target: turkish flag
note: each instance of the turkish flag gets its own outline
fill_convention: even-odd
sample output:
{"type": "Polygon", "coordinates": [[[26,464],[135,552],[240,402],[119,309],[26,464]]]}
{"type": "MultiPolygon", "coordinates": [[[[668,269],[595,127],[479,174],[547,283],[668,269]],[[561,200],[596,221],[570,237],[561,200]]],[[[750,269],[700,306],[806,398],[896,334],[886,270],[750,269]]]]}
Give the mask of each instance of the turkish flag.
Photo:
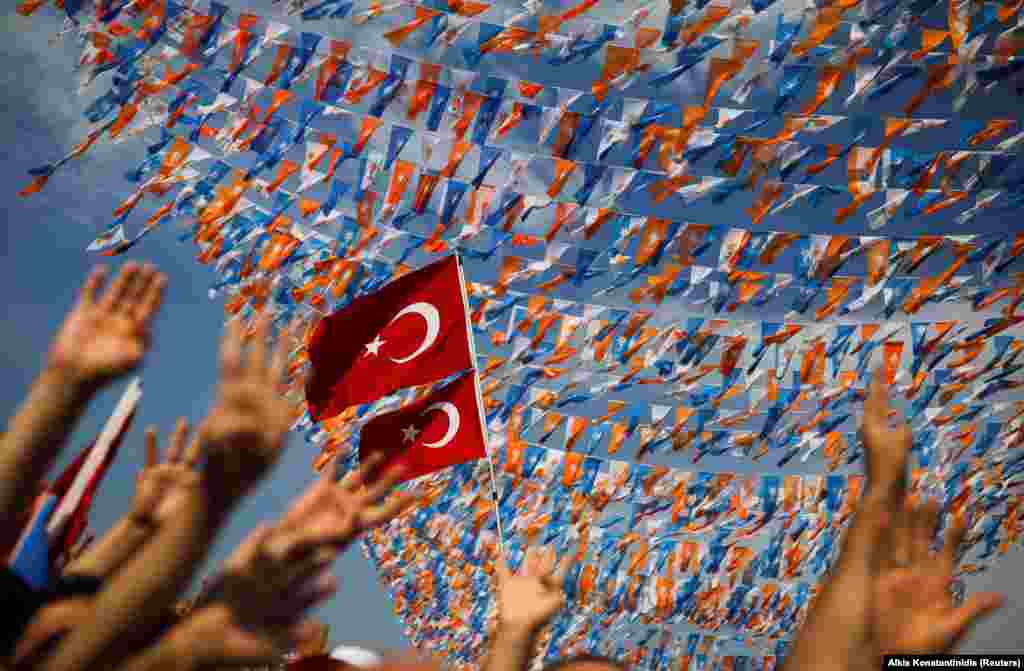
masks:
{"type": "Polygon", "coordinates": [[[484,428],[474,373],[470,373],[425,398],[393,412],[380,415],[369,421],[362,429],[360,440],[360,460],[378,452],[384,452],[387,456],[377,470],[381,472],[394,464],[403,463],[407,469],[403,476],[403,480],[410,480],[447,467],[486,457],[484,428]]]}
{"type": "Polygon", "coordinates": [[[449,257],[401,277],[373,294],[359,298],[343,309],[322,319],[313,332],[308,347],[312,371],[306,390],[310,416],[317,421],[338,415],[349,406],[371,402],[402,388],[434,382],[474,365],[467,314],[467,305],[457,256],[449,257]]]}

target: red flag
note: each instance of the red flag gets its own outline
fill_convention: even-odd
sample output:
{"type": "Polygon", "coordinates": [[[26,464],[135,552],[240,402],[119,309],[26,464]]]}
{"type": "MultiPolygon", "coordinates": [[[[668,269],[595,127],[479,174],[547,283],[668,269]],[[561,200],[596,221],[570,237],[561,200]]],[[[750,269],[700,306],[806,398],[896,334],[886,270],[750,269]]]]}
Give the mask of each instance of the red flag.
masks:
{"type": "Polygon", "coordinates": [[[75,472],[72,480],[61,497],[60,503],[47,524],[51,557],[56,558],[73,547],[87,528],[89,512],[96,492],[111,464],[134,418],[142,394],[140,381],[136,379],[128,386],[113,413],[94,443],[84,452],[85,458],[75,472]]]}
{"type": "Polygon", "coordinates": [[[350,669],[357,668],[324,654],[302,658],[289,662],[286,668],[289,671],[349,671],[350,669]]]}
{"type": "Polygon", "coordinates": [[[396,463],[403,463],[407,469],[402,479],[410,480],[447,467],[486,457],[483,419],[474,373],[470,373],[425,398],[393,412],[381,415],[369,421],[362,430],[360,440],[360,456],[361,460],[376,452],[383,452],[388,455],[379,469],[385,469],[396,463]]]}
{"type": "Polygon", "coordinates": [[[310,414],[317,421],[336,416],[349,406],[374,401],[399,389],[437,381],[474,365],[467,315],[467,306],[461,268],[455,255],[403,276],[372,295],[361,297],[345,308],[322,319],[313,332],[308,348],[312,372],[306,391],[310,414]]]}

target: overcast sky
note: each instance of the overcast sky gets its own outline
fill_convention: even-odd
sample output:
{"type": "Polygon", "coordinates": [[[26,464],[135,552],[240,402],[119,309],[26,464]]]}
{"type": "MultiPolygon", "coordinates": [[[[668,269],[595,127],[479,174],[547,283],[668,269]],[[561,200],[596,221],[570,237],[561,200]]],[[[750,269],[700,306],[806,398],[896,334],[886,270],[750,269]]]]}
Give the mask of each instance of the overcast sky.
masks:
{"type": "MultiPolygon", "coordinates": [[[[65,167],[40,194],[25,200],[14,195],[27,181],[27,170],[65,154],[82,136],[86,127],[81,112],[90,100],[75,96],[72,63],[77,51],[70,45],[47,46],[47,40],[61,25],[51,9],[42,10],[30,20],[19,17],[8,7],[3,15],[1,53],[5,57],[2,77],[6,99],[2,113],[0,155],[8,216],[4,234],[4,262],[0,271],[6,293],[6,318],[1,323],[0,407],[9,417],[38,369],[51,335],[75,296],[75,291],[95,259],[83,252],[86,245],[110,220],[110,213],[127,193],[123,173],[139,164],[143,148],[131,142],[114,147],[101,143],[84,158],[65,167]]],[[[130,258],[155,262],[171,279],[165,307],[157,323],[155,345],[143,371],[144,396],[139,416],[101,491],[94,510],[93,525],[98,532],[108,528],[125,507],[144,454],[141,430],[151,422],[167,433],[179,414],[200,421],[215,394],[216,351],[222,324],[222,302],[208,299],[207,290],[214,278],[210,269],[195,262],[192,244],[176,242],[171,230],[164,228],[133,250],[130,258]]],[[[354,642],[381,648],[399,648],[407,645],[366,560],[354,550],[337,564],[342,590],[320,615],[332,625],[332,642],[354,642]]],[[[311,479],[312,448],[295,439],[279,467],[234,519],[216,547],[211,563],[219,561],[258,521],[274,518],[311,479]]],[[[965,648],[974,651],[1007,652],[1024,649],[1024,639],[1018,617],[1024,595],[1019,548],[994,570],[971,581],[972,588],[1005,590],[1012,598],[1004,610],[981,626],[965,648]]],[[[73,444],[78,447],[95,435],[121,393],[119,386],[97,401],[77,431],[73,444]]],[[[701,210],[691,216],[693,220],[739,223],[749,222],[736,202],[714,210],[701,210]]],[[[548,83],[580,82],[579,72],[529,69],[530,78],[548,83]]],[[[773,228],[822,231],[822,222],[783,217],[773,228]]],[[[233,1],[231,6],[270,11],[269,0],[233,1]]],[[[1021,226],[1020,222],[979,221],[978,231],[1021,226]]],[[[932,229],[927,232],[965,233],[965,231],[932,229]]],[[[890,233],[911,233],[907,225],[890,233]]],[[[863,222],[847,225],[863,232],[863,222]]],[[[774,14],[762,20],[774,27],[774,14]]]]}

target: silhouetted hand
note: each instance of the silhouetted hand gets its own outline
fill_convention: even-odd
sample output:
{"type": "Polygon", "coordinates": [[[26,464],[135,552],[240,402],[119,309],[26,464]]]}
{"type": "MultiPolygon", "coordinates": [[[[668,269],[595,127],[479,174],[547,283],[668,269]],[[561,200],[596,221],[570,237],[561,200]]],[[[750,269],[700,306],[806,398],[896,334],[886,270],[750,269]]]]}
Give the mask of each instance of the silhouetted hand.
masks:
{"type": "Polygon", "coordinates": [[[873,628],[879,655],[906,654],[938,654],[950,651],[978,619],[999,607],[1004,600],[999,594],[985,593],[972,595],[959,607],[955,605],[950,588],[956,568],[958,549],[964,539],[965,526],[955,522],[947,533],[943,549],[938,553],[931,553],[930,544],[938,523],[939,507],[933,504],[914,508],[909,505],[891,515],[889,553],[875,581],[873,628]]]}
{"type": "Polygon", "coordinates": [[[510,629],[533,631],[545,625],[563,606],[565,599],[563,584],[572,557],[568,555],[556,571],[554,553],[528,552],[518,573],[512,573],[502,557],[497,567],[499,611],[499,626],[510,629]]]}
{"type": "Polygon", "coordinates": [[[103,266],[95,268],[85,282],[78,302],[65,319],[50,349],[49,363],[52,368],[68,375],[74,383],[99,387],[135,369],[141,362],[149,346],[149,329],[162,301],[166,278],[152,266],[128,262],[104,293],[100,294],[107,272],[103,266]]]}

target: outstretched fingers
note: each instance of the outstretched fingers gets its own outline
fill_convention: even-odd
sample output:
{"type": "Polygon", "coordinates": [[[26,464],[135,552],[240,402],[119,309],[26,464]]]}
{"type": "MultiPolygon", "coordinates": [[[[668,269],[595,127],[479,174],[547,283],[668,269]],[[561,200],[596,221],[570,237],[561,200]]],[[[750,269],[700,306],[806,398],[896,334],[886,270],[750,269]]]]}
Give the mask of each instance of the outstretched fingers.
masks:
{"type": "Polygon", "coordinates": [[[890,529],[888,536],[890,540],[891,564],[896,567],[906,567],[911,564],[913,556],[913,533],[917,510],[911,507],[910,498],[904,500],[903,505],[893,511],[889,525],[890,529]]]}
{"type": "Polygon", "coordinates": [[[142,269],[138,263],[129,262],[124,265],[119,273],[97,304],[103,311],[112,313],[117,311],[131,293],[131,288],[142,269]]]}
{"type": "Polygon", "coordinates": [[[184,451],[184,464],[189,468],[195,468],[199,463],[203,456],[204,448],[205,444],[198,434],[191,438],[188,448],[184,451]]]}
{"type": "Polygon", "coordinates": [[[977,621],[993,612],[1002,606],[1005,600],[1001,594],[989,592],[970,595],[965,599],[964,603],[950,612],[944,622],[945,636],[951,643],[949,650],[964,637],[977,621]]]}
{"type": "Polygon", "coordinates": [[[221,349],[221,361],[222,375],[224,379],[231,379],[236,377],[242,372],[242,326],[238,318],[226,322],[221,349]]]}
{"type": "Polygon", "coordinates": [[[166,457],[166,462],[172,464],[181,462],[184,458],[185,454],[185,447],[187,442],[189,431],[189,424],[187,419],[181,417],[177,420],[166,457]]]}
{"type": "Polygon", "coordinates": [[[270,335],[270,315],[268,310],[263,310],[256,318],[247,360],[244,364],[248,373],[254,377],[266,379],[268,374],[269,339],[270,335]]]}
{"type": "Polygon", "coordinates": [[[132,316],[142,327],[146,327],[157,313],[162,303],[167,284],[167,278],[164,274],[154,271],[149,278],[148,282],[142,287],[136,298],[132,316]]]}
{"type": "Polygon", "coordinates": [[[363,460],[359,468],[346,474],[340,484],[344,487],[354,491],[360,489],[370,478],[378,466],[381,464],[385,457],[384,453],[380,452],[375,452],[363,460]]]}
{"type": "Polygon", "coordinates": [[[933,502],[929,502],[920,506],[915,512],[912,526],[911,561],[917,565],[929,565],[932,560],[930,548],[938,522],[940,511],[939,506],[933,502]]]}
{"type": "Polygon", "coordinates": [[[398,492],[387,498],[381,505],[368,508],[363,517],[364,527],[368,529],[377,527],[385,524],[396,518],[415,504],[416,496],[409,492],[398,492]]]}
{"type": "Polygon", "coordinates": [[[79,305],[88,306],[92,306],[96,304],[97,298],[108,276],[109,272],[106,266],[100,265],[93,268],[87,277],[82,287],[79,300],[79,305]]]}
{"type": "Polygon", "coordinates": [[[404,464],[399,463],[393,465],[387,469],[374,481],[368,484],[365,494],[366,500],[373,502],[378,501],[388,494],[391,489],[402,480],[403,475],[408,471],[404,464]]]}
{"type": "Polygon", "coordinates": [[[552,575],[551,578],[555,585],[561,585],[563,584],[571,569],[574,558],[571,553],[567,553],[559,562],[552,575]]]}
{"type": "Polygon", "coordinates": [[[272,357],[270,375],[272,380],[276,383],[284,380],[288,372],[292,353],[295,349],[303,323],[301,319],[297,317],[284,328],[279,335],[272,357]]]}
{"type": "Polygon", "coordinates": [[[150,425],[145,428],[145,442],[146,456],[144,468],[148,469],[157,465],[158,461],[158,432],[155,426],[150,425]]]}
{"type": "Polygon", "coordinates": [[[263,523],[254,528],[236,549],[225,563],[225,567],[230,570],[239,570],[241,566],[250,561],[259,554],[260,550],[268,540],[273,532],[273,528],[269,524],[263,523]]]}
{"type": "Polygon", "coordinates": [[[156,279],[158,273],[152,264],[147,263],[142,265],[138,272],[134,276],[131,282],[126,289],[122,302],[118,306],[121,311],[129,316],[134,317],[136,313],[136,308],[147,291],[150,283],[156,279]]]}
{"type": "Polygon", "coordinates": [[[945,535],[941,556],[943,567],[948,573],[952,574],[955,569],[959,557],[960,549],[966,538],[967,532],[967,526],[964,520],[954,516],[951,521],[945,535]]]}
{"type": "Polygon", "coordinates": [[[880,423],[884,423],[888,421],[888,404],[889,406],[888,394],[883,381],[883,370],[879,367],[873,373],[869,386],[867,397],[864,404],[865,415],[875,421],[880,423]]]}

